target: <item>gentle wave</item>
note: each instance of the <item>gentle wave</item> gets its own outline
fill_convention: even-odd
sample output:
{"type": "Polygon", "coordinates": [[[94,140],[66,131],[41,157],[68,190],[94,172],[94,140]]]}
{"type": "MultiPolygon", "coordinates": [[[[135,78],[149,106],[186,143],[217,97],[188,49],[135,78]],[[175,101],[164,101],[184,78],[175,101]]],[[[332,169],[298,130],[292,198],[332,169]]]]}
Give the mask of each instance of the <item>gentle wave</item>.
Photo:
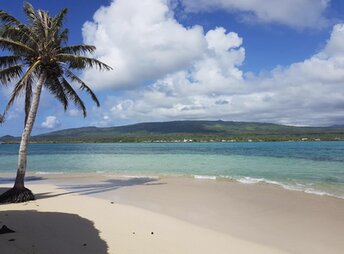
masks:
{"type": "Polygon", "coordinates": [[[329,196],[344,199],[344,196],[337,195],[323,191],[318,190],[311,188],[299,183],[297,183],[294,185],[287,184],[275,181],[269,180],[262,178],[245,177],[237,179],[236,179],[229,177],[227,177],[235,180],[238,182],[245,184],[255,184],[262,183],[278,185],[287,190],[304,192],[308,194],[313,194],[321,196],[329,196]]]}
{"type": "Polygon", "coordinates": [[[195,180],[196,179],[211,180],[215,180],[218,178],[216,176],[204,175],[194,175],[195,180]]]}
{"type": "MultiPolygon", "coordinates": [[[[262,178],[247,177],[237,178],[231,176],[219,175],[221,176],[207,175],[193,175],[193,179],[204,180],[214,180],[225,179],[238,182],[244,184],[257,184],[261,183],[266,184],[271,184],[279,186],[287,190],[304,192],[308,194],[313,194],[321,196],[329,196],[344,199],[344,196],[337,195],[327,192],[314,189],[315,188],[308,187],[304,184],[296,183],[292,185],[279,182],[262,178]]],[[[117,177],[131,179],[140,179],[144,178],[151,179],[159,179],[161,176],[153,175],[142,175],[112,174],[105,171],[96,171],[97,174],[103,174],[109,177],[117,177]]],[[[61,175],[66,173],[64,172],[55,172],[39,171],[34,173],[37,175],[61,175]]],[[[10,178],[1,180],[4,181],[15,180],[10,178]]],[[[36,180],[28,177],[27,181],[28,180],[36,180]]],[[[31,177],[34,178],[36,177],[31,177]]]]}
{"type": "Polygon", "coordinates": [[[39,171],[34,173],[37,175],[61,175],[66,173],[63,172],[51,172],[43,171],[39,171]]]}
{"type": "Polygon", "coordinates": [[[157,179],[161,178],[159,176],[145,175],[130,175],[114,174],[104,174],[108,177],[122,178],[131,179],[157,179]]]}
{"type": "Polygon", "coordinates": [[[275,181],[268,180],[263,178],[255,178],[249,177],[246,177],[242,178],[236,179],[238,182],[246,184],[255,184],[263,182],[264,183],[280,185],[280,183],[275,181]]]}

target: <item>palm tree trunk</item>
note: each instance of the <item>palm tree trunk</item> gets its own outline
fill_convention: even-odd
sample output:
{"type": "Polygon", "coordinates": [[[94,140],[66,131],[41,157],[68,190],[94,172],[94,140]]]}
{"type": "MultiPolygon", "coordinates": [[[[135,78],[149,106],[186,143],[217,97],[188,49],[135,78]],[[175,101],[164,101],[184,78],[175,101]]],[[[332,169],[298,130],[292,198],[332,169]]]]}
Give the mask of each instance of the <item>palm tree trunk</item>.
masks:
{"type": "Polygon", "coordinates": [[[39,104],[42,88],[46,77],[44,73],[42,73],[39,78],[37,84],[30,109],[22,136],[20,144],[18,160],[18,165],[17,174],[14,186],[14,189],[25,189],[24,184],[24,179],[26,171],[27,161],[27,147],[31,133],[35,120],[39,104]]]}

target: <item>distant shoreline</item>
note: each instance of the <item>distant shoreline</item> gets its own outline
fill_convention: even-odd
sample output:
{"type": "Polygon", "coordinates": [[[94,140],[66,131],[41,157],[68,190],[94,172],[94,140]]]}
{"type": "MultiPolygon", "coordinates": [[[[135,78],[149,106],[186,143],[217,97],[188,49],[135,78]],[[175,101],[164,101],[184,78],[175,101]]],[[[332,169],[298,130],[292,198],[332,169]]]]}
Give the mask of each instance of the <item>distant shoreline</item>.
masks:
{"type": "MultiPolygon", "coordinates": [[[[28,143],[33,144],[95,144],[99,143],[103,144],[110,143],[108,144],[127,143],[247,143],[270,142],[340,142],[344,141],[344,137],[343,139],[318,139],[296,140],[244,140],[240,140],[212,141],[159,141],[161,140],[153,141],[99,141],[31,141],[28,143]]],[[[16,144],[20,144],[19,140],[18,142],[0,142],[0,145],[16,144]]]]}
{"type": "MultiPolygon", "coordinates": [[[[44,180],[52,180],[52,182],[57,183],[66,179],[72,180],[73,179],[100,179],[104,178],[135,179],[150,179],[154,180],[163,179],[179,179],[181,180],[186,179],[198,181],[211,181],[231,184],[232,183],[250,186],[269,186],[287,191],[302,193],[306,195],[314,195],[320,197],[326,197],[338,199],[344,201],[344,196],[338,196],[333,194],[315,190],[309,190],[287,185],[277,181],[273,181],[265,179],[248,177],[236,178],[226,176],[204,175],[187,175],[159,174],[152,174],[146,175],[137,173],[133,174],[129,172],[125,173],[107,172],[58,172],[41,171],[37,172],[29,172],[26,178],[26,183],[31,184],[44,180]]],[[[0,185],[14,182],[14,177],[15,172],[0,172],[0,185]]]]}
{"type": "MultiPolygon", "coordinates": [[[[299,127],[267,123],[249,122],[215,121],[173,121],[171,122],[162,122],[140,123],[131,125],[101,128],[99,127],[87,127],[67,129],[41,134],[31,137],[31,142],[42,143],[50,143],[54,142],[59,143],[115,143],[120,142],[124,143],[141,142],[224,142],[239,142],[280,141],[331,141],[344,140],[344,126],[318,127],[299,127]]],[[[15,143],[20,141],[20,137],[7,136],[0,137],[0,142],[15,143]]]]}

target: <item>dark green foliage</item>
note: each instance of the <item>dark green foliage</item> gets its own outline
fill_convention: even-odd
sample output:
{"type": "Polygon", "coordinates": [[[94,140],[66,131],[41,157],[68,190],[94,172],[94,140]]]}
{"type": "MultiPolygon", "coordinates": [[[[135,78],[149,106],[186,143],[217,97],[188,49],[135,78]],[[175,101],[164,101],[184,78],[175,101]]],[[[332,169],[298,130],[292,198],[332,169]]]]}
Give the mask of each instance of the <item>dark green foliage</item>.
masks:
{"type": "MultiPolygon", "coordinates": [[[[88,127],[62,130],[36,136],[31,140],[34,142],[112,142],[149,142],[164,141],[169,142],[189,140],[198,142],[205,141],[229,141],[233,140],[238,141],[277,141],[300,140],[304,138],[311,140],[319,139],[324,140],[344,140],[344,128],[296,127],[265,123],[232,122],[228,121],[174,121],[171,122],[143,123],[125,126],[104,128],[88,127]]],[[[15,142],[19,139],[12,137],[1,137],[0,141],[5,142],[15,142]]]]}
{"type": "Polygon", "coordinates": [[[23,23],[4,11],[0,9],[0,50],[3,50],[6,56],[0,56],[0,84],[6,85],[10,83],[15,84],[14,88],[6,107],[4,114],[0,115],[0,123],[2,123],[6,114],[18,96],[25,94],[24,110],[25,114],[25,125],[21,141],[20,152],[18,158],[18,169],[14,187],[0,196],[0,203],[15,203],[28,201],[34,199],[32,192],[24,187],[24,178],[26,170],[27,152],[27,146],[29,139],[35,120],[39,104],[41,93],[43,87],[60,101],[66,111],[71,100],[83,113],[84,117],[86,116],[86,107],[73,86],[72,82],[76,82],[80,89],[86,91],[96,103],[99,107],[99,102],[95,95],[87,85],[72,72],[72,70],[81,70],[88,68],[96,67],[100,69],[110,70],[111,68],[103,63],[86,55],[94,51],[96,47],[89,45],[77,45],[67,46],[68,36],[68,30],[63,28],[63,20],[67,13],[67,9],[63,9],[54,17],[50,16],[47,11],[35,10],[31,4],[25,2],[24,9],[28,23],[23,23]]]}
{"type": "Polygon", "coordinates": [[[4,117],[16,98],[23,93],[25,94],[25,111],[26,115],[25,122],[30,108],[32,95],[33,84],[42,74],[46,77],[44,85],[47,90],[57,98],[63,105],[66,111],[69,105],[68,100],[72,101],[83,113],[86,117],[86,107],[73,87],[73,83],[78,85],[80,89],[88,93],[99,107],[99,102],[96,96],[86,84],[71,71],[95,67],[99,69],[110,70],[111,68],[105,64],[86,55],[95,51],[95,47],[91,45],[75,45],[67,46],[68,36],[68,30],[63,28],[63,20],[67,13],[67,9],[62,9],[56,16],[51,17],[47,11],[35,10],[30,3],[24,3],[24,11],[28,20],[27,25],[23,23],[4,11],[0,9],[0,48],[5,52],[9,52],[10,55],[0,57],[0,84],[15,83],[14,89],[3,115],[4,117]]]}

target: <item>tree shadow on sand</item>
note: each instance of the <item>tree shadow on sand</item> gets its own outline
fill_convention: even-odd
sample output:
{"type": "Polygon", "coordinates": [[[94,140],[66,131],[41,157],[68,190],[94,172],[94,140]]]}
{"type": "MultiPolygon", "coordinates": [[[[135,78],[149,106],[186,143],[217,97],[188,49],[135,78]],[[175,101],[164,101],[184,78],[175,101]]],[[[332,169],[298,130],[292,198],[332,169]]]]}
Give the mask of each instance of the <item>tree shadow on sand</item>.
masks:
{"type": "MultiPolygon", "coordinates": [[[[0,177],[0,184],[13,184],[15,180],[15,177],[0,177]]],[[[26,176],[25,179],[26,182],[36,181],[40,181],[45,180],[45,178],[38,176],[26,176]]]]}
{"type": "Polygon", "coordinates": [[[70,253],[77,253],[90,254],[98,253],[100,254],[107,253],[108,247],[106,242],[100,238],[99,233],[92,222],[77,215],[71,214],[52,212],[40,212],[32,210],[27,210],[23,211],[0,211],[0,228],[5,225],[16,232],[12,233],[0,234],[0,239],[1,253],[47,253],[51,254],[70,253]]]}
{"type": "Polygon", "coordinates": [[[163,183],[157,182],[156,183],[157,179],[145,177],[140,178],[118,179],[111,179],[103,181],[98,183],[80,184],[64,185],[60,185],[60,188],[72,191],[76,193],[88,195],[100,193],[115,190],[121,188],[134,186],[141,185],[148,186],[165,184],[163,183]]]}
{"type": "Polygon", "coordinates": [[[67,190],[65,192],[56,194],[48,192],[44,193],[36,193],[35,195],[36,199],[42,199],[55,197],[65,195],[71,194],[92,195],[115,190],[121,188],[141,185],[146,186],[161,185],[166,183],[158,182],[157,183],[157,179],[145,177],[137,177],[139,178],[119,179],[112,179],[96,182],[98,183],[86,183],[80,184],[78,183],[66,185],[58,185],[59,189],[67,190]]]}

